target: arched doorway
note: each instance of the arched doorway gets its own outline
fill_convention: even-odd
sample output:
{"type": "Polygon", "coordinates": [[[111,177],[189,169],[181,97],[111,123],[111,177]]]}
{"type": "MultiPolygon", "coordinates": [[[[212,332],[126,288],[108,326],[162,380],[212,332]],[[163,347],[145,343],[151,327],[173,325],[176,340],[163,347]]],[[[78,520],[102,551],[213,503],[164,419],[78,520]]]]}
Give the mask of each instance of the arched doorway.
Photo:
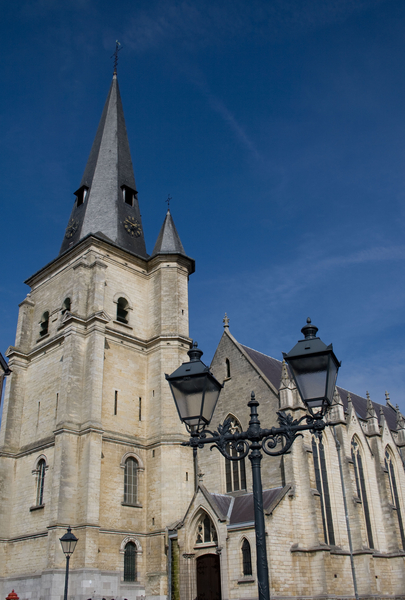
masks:
{"type": "Polygon", "coordinates": [[[197,558],[197,600],[221,600],[220,564],[220,557],[216,554],[205,554],[197,558]]]}

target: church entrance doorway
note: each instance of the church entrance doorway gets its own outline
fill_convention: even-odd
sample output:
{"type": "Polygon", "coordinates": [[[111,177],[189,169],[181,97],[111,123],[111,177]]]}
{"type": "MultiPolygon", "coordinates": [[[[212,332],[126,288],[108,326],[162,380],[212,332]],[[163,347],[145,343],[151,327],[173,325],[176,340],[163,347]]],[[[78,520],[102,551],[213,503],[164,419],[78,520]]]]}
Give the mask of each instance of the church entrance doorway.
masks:
{"type": "Polygon", "coordinates": [[[218,555],[214,554],[206,554],[197,558],[197,596],[196,600],[221,600],[220,566],[220,559],[218,555]]]}

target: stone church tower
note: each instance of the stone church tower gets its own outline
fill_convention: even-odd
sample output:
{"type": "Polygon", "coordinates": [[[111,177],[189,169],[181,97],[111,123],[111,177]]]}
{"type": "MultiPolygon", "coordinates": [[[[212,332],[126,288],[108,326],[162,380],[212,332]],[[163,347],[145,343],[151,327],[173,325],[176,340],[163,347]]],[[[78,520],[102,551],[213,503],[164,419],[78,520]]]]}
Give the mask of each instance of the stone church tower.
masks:
{"type": "Polygon", "coordinates": [[[0,437],[0,597],[5,597],[14,587],[21,600],[59,600],[63,594],[65,561],[59,541],[69,525],[79,540],[70,563],[69,595],[77,600],[91,598],[163,598],[167,595],[166,527],[182,517],[194,494],[192,451],[180,445],[187,437],[179,420],[164,374],[172,372],[185,359],[190,345],[188,322],[188,276],[194,272],[194,261],[185,254],[169,210],[151,256],[147,254],[117,77],[115,73],[67,227],[59,256],[26,280],[31,290],[20,306],[15,345],[8,350],[10,374],[5,395],[0,437]]]}

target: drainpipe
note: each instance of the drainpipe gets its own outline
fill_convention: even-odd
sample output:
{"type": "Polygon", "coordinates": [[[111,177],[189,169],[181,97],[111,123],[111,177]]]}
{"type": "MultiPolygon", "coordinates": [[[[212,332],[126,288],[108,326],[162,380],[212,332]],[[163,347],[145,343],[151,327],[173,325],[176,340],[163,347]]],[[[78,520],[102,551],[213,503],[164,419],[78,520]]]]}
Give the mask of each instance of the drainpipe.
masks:
{"type": "Polygon", "coordinates": [[[335,426],[333,426],[333,433],[335,441],[338,456],[340,476],[341,482],[344,505],[346,523],[349,546],[351,567],[353,583],[355,595],[356,600],[359,600],[357,586],[353,553],[352,541],[347,503],[343,472],[341,456],[341,445],[337,437],[336,432],[335,426]]]}

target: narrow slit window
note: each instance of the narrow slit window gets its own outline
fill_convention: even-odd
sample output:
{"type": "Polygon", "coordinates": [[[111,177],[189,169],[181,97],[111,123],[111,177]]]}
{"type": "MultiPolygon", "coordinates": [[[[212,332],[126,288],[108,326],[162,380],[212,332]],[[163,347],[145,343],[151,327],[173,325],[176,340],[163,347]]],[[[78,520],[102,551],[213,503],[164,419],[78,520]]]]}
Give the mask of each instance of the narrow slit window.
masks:
{"type": "Polygon", "coordinates": [[[252,576],[252,570],[251,551],[250,544],[246,538],[245,538],[242,545],[242,552],[243,572],[243,577],[252,576]]]}
{"type": "Polygon", "coordinates": [[[49,312],[47,311],[45,312],[44,312],[41,318],[40,325],[40,336],[42,337],[48,334],[49,322],[49,312]]]}
{"type": "Polygon", "coordinates": [[[231,376],[230,362],[228,358],[226,358],[226,377],[228,378],[232,377],[231,376]]]}
{"type": "Polygon", "coordinates": [[[37,478],[36,501],[36,506],[41,506],[45,503],[43,501],[44,499],[44,483],[45,477],[46,463],[44,459],[42,459],[38,462],[37,469],[37,478]]]}
{"type": "Polygon", "coordinates": [[[142,419],[142,399],[143,398],[139,397],[139,421],[143,420],[142,419]]]}
{"type": "Polygon", "coordinates": [[[125,461],[124,480],[124,503],[133,505],[137,504],[138,498],[138,463],[134,458],[130,457],[125,461]]]}
{"type": "Polygon", "coordinates": [[[117,305],[117,313],[116,320],[123,323],[128,323],[128,303],[126,299],[122,297],[121,296],[118,300],[117,305]]]}
{"type": "Polygon", "coordinates": [[[116,390],[114,394],[114,416],[117,415],[118,405],[118,391],[116,390]]]}

